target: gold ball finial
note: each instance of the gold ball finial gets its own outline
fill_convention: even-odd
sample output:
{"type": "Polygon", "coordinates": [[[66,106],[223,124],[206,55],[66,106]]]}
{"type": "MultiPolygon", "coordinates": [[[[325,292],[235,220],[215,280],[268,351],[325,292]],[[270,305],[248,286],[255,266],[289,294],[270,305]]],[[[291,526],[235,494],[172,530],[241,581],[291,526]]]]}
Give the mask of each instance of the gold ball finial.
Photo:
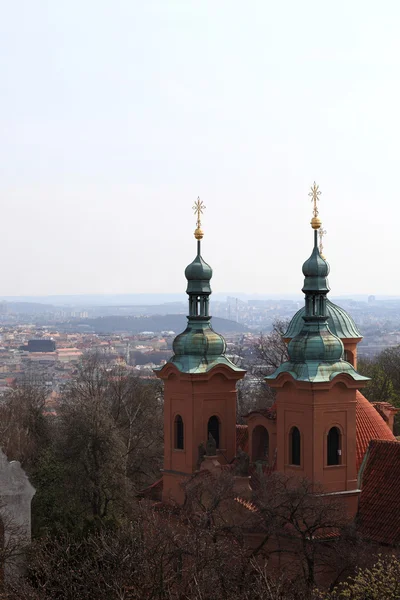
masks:
{"type": "Polygon", "coordinates": [[[321,219],[317,216],[314,216],[311,220],[310,224],[314,230],[318,229],[321,227],[322,223],[321,219]]]}
{"type": "Polygon", "coordinates": [[[194,232],[194,235],[197,240],[201,240],[203,238],[204,234],[201,228],[199,227],[197,227],[194,232]]]}

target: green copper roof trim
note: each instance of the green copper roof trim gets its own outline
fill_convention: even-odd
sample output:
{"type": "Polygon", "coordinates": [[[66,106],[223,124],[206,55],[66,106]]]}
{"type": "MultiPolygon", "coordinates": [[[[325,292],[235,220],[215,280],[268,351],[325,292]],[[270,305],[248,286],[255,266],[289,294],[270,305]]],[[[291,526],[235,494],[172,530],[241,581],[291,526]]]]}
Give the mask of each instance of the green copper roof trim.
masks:
{"type": "Polygon", "coordinates": [[[210,322],[210,318],[194,318],[189,317],[187,329],[175,338],[173,345],[174,354],[168,362],[173,364],[177,367],[179,371],[186,373],[205,373],[209,371],[217,365],[224,365],[238,372],[243,372],[243,370],[230,361],[225,355],[226,347],[226,343],[223,337],[212,329],[210,322]]]}
{"type": "MultiPolygon", "coordinates": [[[[352,338],[361,338],[363,337],[351,316],[343,309],[329,300],[327,298],[326,305],[328,320],[328,327],[332,333],[341,339],[352,338]]],[[[293,339],[301,330],[304,323],[305,307],[302,307],[293,317],[290,322],[288,328],[283,337],[293,339]]]]}
{"type": "Polygon", "coordinates": [[[294,379],[301,381],[306,381],[314,383],[325,382],[332,381],[338,374],[348,374],[356,381],[367,381],[370,379],[361,375],[353,368],[351,364],[343,360],[335,362],[321,362],[317,360],[315,361],[308,361],[305,363],[298,363],[288,362],[284,363],[271,375],[266,377],[266,380],[275,380],[282,373],[290,373],[294,379]]]}

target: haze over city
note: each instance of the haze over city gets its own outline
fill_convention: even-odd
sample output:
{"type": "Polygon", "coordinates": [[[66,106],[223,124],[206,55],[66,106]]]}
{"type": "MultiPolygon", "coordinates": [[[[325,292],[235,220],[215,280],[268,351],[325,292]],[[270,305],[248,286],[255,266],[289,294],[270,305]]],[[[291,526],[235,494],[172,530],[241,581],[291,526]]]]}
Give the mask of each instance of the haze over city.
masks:
{"type": "Polygon", "coordinates": [[[397,272],[398,237],[399,89],[400,43],[398,35],[400,8],[398,2],[303,2],[173,1],[96,0],[57,2],[23,0],[3,3],[0,30],[1,131],[0,165],[2,296],[76,294],[183,293],[185,286],[183,270],[195,255],[193,203],[198,195],[205,202],[203,256],[214,267],[213,290],[218,293],[299,294],[302,282],[301,265],[312,249],[310,187],[315,179],[321,188],[320,216],[326,229],[325,252],[332,269],[330,280],[333,294],[400,294],[400,280],[392,275],[397,272]]]}

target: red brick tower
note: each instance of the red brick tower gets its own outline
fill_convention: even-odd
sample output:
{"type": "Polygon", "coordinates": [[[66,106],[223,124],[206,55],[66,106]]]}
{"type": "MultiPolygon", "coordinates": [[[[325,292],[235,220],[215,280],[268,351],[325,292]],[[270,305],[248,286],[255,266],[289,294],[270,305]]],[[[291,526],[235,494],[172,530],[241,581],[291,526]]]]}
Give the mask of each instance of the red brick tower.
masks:
{"type": "Polygon", "coordinates": [[[245,371],[234,365],[226,356],[226,344],[224,338],[212,329],[209,311],[210,282],[212,275],[212,268],[201,258],[201,240],[203,236],[200,220],[200,215],[204,207],[198,198],[195,207],[197,218],[197,227],[195,231],[197,242],[197,255],[192,263],[186,268],[185,273],[188,282],[189,310],[187,329],[175,338],[173,345],[173,356],[167,364],[154,372],[164,381],[164,445],[163,500],[180,503],[184,502],[184,493],[182,485],[199,467],[199,446],[207,441],[210,433],[216,442],[218,460],[223,464],[228,463],[234,458],[236,451],[236,382],[244,376],[245,371]]]}
{"type": "Polygon", "coordinates": [[[327,301],[329,264],[321,257],[318,247],[317,232],[321,225],[318,215],[317,202],[319,194],[318,187],[314,184],[311,192],[314,203],[314,216],[311,222],[314,232],[314,246],[311,257],[303,264],[305,304],[304,322],[300,331],[290,342],[288,347],[289,361],[283,364],[267,379],[269,384],[277,390],[277,470],[292,475],[304,476],[317,485],[321,483],[325,491],[342,497],[350,514],[356,514],[358,493],[356,462],[356,400],[357,388],[361,387],[367,379],[357,373],[352,365],[344,360],[344,349],[342,341],[329,330],[326,305],[327,301]]]}

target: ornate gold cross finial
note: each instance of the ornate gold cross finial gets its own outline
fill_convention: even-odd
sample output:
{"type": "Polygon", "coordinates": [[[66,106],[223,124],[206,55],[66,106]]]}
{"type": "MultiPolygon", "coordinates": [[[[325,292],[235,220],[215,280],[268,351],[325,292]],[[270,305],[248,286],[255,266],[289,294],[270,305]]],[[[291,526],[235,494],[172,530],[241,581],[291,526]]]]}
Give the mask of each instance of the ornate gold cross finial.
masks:
{"type": "Polygon", "coordinates": [[[194,233],[195,237],[197,240],[201,240],[203,237],[203,232],[201,229],[201,215],[206,207],[199,197],[198,197],[193,207],[193,210],[197,216],[196,227],[196,229],[194,233]]]}
{"type": "Polygon", "coordinates": [[[313,217],[311,221],[312,228],[316,230],[320,228],[322,223],[318,216],[319,214],[317,203],[321,194],[319,187],[314,180],[314,183],[309,194],[308,194],[314,204],[313,209],[313,217]]]}
{"type": "Polygon", "coordinates": [[[193,207],[193,211],[197,214],[197,228],[201,228],[201,216],[199,215],[203,214],[203,210],[206,208],[204,204],[200,199],[199,197],[198,197],[193,207]]]}
{"type": "Polygon", "coordinates": [[[321,257],[325,259],[325,257],[323,254],[323,238],[326,234],[327,232],[325,229],[321,228],[320,228],[318,232],[318,233],[320,240],[319,246],[319,250],[321,257]]]}
{"type": "Polygon", "coordinates": [[[313,217],[318,217],[319,212],[318,209],[317,205],[317,201],[319,201],[319,195],[320,197],[321,193],[319,190],[319,186],[314,182],[313,187],[312,185],[311,190],[308,195],[311,197],[311,201],[314,202],[313,213],[313,217]]]}

